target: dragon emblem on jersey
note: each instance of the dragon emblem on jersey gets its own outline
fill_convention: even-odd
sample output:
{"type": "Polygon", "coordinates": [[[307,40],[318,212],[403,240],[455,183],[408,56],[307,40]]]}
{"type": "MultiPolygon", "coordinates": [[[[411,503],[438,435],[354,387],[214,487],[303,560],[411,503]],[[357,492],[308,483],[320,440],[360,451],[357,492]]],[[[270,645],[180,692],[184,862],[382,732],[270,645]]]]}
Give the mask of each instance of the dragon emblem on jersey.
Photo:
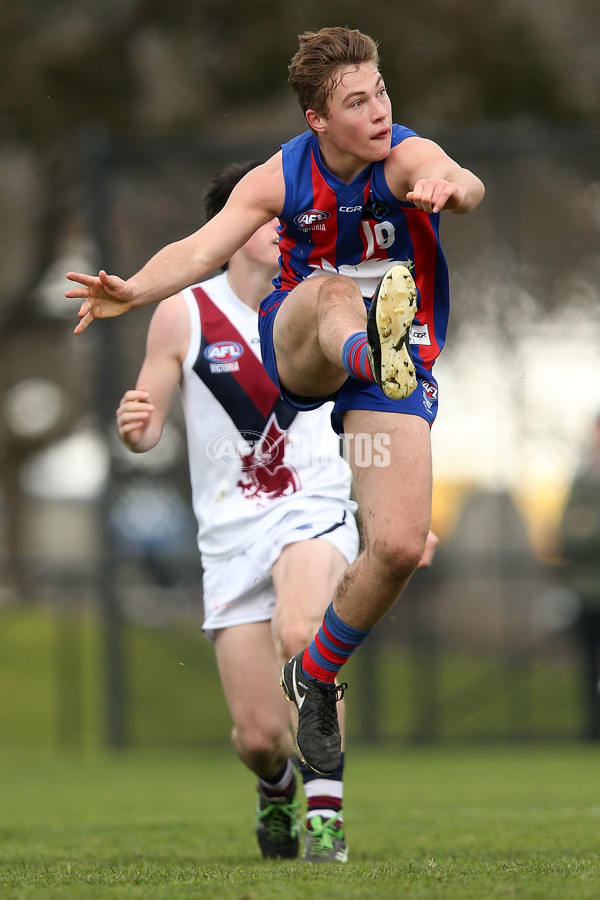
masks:
{"type": "Polygon", "coordinates": [[[281,429],[274,414],[270,418],[261,436],[248,453],[241,453],[242,475],[237,484],[245,497],[264,502],[271,501],[296,492],[301,486],[300,478],[294,467],[284,461],[285,451],[288,441],[287,432],[281,429]]]}

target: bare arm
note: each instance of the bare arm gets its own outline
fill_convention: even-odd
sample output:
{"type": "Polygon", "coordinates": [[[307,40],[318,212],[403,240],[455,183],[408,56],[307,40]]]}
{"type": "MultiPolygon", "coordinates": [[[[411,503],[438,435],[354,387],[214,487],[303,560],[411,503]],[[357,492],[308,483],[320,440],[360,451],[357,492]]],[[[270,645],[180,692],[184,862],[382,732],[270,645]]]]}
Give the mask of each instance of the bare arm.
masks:
{"type": "Polygon", "coordinates": [[[386,163],[386,178],[391,189],[398,198],[407,200],[428,213],[436,213],[446,209],[456,214],[464,214],[475,208],[482,201],[485,191],[484,186],[480,179],[469,170],[462,167],[446,154],[444,150],[433,141],[417,137],[407,138],[393,149],[386,163]]]}
{"type": "Polygon", "coordinates": [[[196,232],[181,240],[170,244],[158,251],[141,270],[127,280],[101,270],[98,276],[69,272],[66,278],[79,284],[65,293],[65,297],[83,300],[78,313],[79,321],[75,329],[75,334],[82,333],[94,319],[117,316],[132,308],[161,300],[200,280],[217,269],[239,249],[261,225],[280,214],[283,204],[285,191],[280,152],[264,164],[253,169],[236,185],[224,209],[196,232]]]}
{"type": "Polygon", "coordinates": [[[148,333],[145,358],[140,371],[135,389],[126,391],[116,412],[116,419],[119,436],[129,449],[135,452],[146,452],[158,443],[176,390],[181,378],[182,366],[189,345],[190,329],[189,317],[184,298],[179,294],[166,300],[158,306],[152,318],[148,333]]]}

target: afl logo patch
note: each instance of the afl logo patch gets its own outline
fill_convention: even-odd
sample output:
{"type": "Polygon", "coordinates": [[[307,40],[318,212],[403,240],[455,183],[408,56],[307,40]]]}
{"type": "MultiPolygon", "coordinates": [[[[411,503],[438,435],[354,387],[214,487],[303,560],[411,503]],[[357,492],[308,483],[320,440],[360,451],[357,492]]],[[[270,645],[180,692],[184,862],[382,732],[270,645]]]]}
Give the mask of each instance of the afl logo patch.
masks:
{"type": "Polygon", "coordinates": [[[310,209],[298,215],[294,219],[295,224],[302,229],[310,229],[321,226],[319,225],[330,217],[330,213],[317,209],[310,209]]]}
{"type": "Polygon", "coordinates": [[[431,400],[436,400],[438,395],[438,390],[437,386],[427,381],[423,381],[422,384],[424,394],[431,400]]]}
{"type": "Polygon", "coordinates": [[[219,341],[210,344],[204,349],[203,354],[206,359],[212,362],[219,363],[230,363],[240,358],[244,351],[242,345],[234,341],[219,341]]]}

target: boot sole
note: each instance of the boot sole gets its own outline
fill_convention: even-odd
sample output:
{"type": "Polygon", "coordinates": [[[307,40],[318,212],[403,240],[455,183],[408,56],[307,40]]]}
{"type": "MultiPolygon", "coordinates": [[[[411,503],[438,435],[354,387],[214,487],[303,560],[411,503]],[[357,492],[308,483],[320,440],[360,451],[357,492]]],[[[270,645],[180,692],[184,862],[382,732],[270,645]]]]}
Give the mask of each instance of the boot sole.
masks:
{"type": "Polygon", "coordinates": [[[417,310],[417,291],[412,275],[405,266],[397,265],[389,270],[383,278],[373,302],[376,303],[374,320],[377,331],[379,346],[379,354],[373,352],[369,345],[369,359],[376,375],[379,384],[384,394],[391,399],[405,399],[415,390],[417,383],[414,363],[410,354],[408,343],[409,330],[417,310]],[[377,367],[377,354],[380,358],[377,367]]]}

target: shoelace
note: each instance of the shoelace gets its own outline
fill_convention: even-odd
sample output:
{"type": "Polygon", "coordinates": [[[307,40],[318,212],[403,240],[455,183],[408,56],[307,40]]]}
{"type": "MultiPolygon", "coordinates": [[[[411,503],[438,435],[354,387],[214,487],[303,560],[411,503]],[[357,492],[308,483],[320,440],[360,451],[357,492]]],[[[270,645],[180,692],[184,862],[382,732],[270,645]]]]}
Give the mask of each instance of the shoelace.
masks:
{"type": "Polygon", "coordinates": [[[319,704],[317,711],[318,719],[321,726],[326,732],[332,730],[337,724],[337,712],[334,705],[343,698],[345,691],[348,687],[348,683],[342,683],[333,687],[319,687],[322,691],[324,700],[328,701],[332,696],[334,699],[334,703],[324,702],[319,704]]]}
{"type": "Polygon", "coordinates": [[[265,823],[270,835],[274,837],[278,836],[286,838],[290,836],[295,837],[299,830],[299,825],[296,819],[296,813],[300,806],[299,800],[293,799],[289,803],[279,802],[268,803],[265,807],[258,812],[257,819],[259,821],[266,820],[265,823]]]}
{"type": "Polygon", "coordinates": [[[323,822],[320,816],[316,816],[311,819],[310,826],[307,830],[311,841],[311,852],[317,854],[321,853],[325,855],[332,851],[334,847],[334,839],[341,839],[341,834],[337,819],[333,817],[323,822]]]}
{"type": "Polygon", "coordinates": [[[336,702],[339,702],[343,697],[345,692],[348,688],[348,683],[344,682],[335,686],[334,690],[336,694],[336,702]]]}

